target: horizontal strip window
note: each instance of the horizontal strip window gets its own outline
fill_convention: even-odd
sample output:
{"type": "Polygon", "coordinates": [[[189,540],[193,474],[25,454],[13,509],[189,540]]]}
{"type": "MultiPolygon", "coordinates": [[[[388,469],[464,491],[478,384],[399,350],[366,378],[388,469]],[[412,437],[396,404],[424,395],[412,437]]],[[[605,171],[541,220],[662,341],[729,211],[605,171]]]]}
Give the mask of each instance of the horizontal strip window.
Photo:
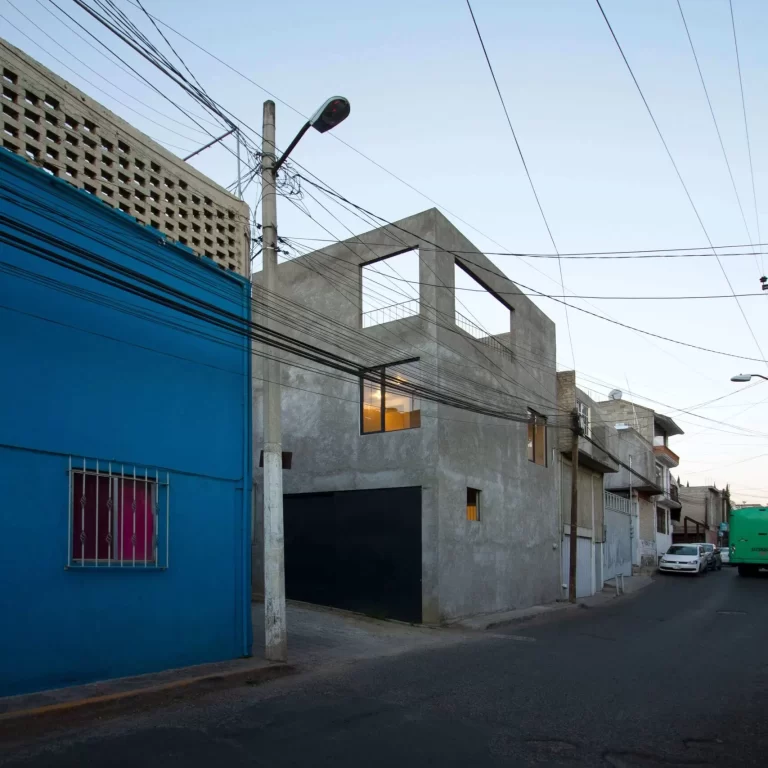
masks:
{"type": "Polygon", "coordinates": [[[145,467],[69,458],[69,510],[67,568],[167,568],[169,559],[170,474],[145,467]]]}

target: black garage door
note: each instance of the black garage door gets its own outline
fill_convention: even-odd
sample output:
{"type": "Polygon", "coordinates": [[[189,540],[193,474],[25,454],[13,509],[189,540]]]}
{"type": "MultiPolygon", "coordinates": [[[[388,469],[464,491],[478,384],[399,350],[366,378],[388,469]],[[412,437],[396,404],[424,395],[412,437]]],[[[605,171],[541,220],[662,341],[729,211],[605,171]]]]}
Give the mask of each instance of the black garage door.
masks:
{"type": "Polygon", "coordinates": [[[421,487],[407,487],[361,491],[284,495],[286,592],[288,598],[346,609],[377,616],[415,622],[421,622],[421,487]]]}

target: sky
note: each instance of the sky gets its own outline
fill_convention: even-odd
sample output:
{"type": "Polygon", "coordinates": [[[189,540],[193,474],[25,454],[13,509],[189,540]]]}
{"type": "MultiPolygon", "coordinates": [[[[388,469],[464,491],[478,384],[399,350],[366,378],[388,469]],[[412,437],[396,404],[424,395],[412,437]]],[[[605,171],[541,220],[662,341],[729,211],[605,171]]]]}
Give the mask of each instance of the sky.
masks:
{"type": "MultiPolygon", "coordinates": [[[[603,0],[603,6],[648,101],[700,217],[695,214],[594,0],[474,0],[473,8],[539,198],[559,252],[681,248],[750,243],[768,239],[768,145],[768,93],[766,89],[768,4],[757,0],[733,0],[757,198],[756,216],[728,0],[681,0],[746,217],[745,227],[675,0],[603,0]]],[[[277,98],[277,146],[285,147],[311,113],[329,96],[344,94],[352,104],[351,116],[332,133],[307,133],[292,157],[347,198],[391,221],[437,205],[480,250],[551,253],[554,249],[532,193],[464,0],[390,0],[386,4],[343,0],[284,0],[278,4],[239,0],[143,0],[147,10],[251,79],[251,83],[167,28],[168,38],[206,90],[242,121],[260,131],[263,99],[277,98]]],[[[613,389],[674,418],[686,434],[672,439],[683,484],[730,483],[735,501],[768,501],[768,383],[755,379],[747,386],[729,382],[734,373],[768,373],[768,364],[730,358],[647,337],[573,309],[546,298],[533,299],[557,324],[558,369],[577,369],[578,384],[599,401],[613,389]]],[[[741,309],[731,294],[760,293],[761,258],[745,255],[717,259],[562,260],[563,292],[556,260],[489,256],[517,284],[550,294],[612,297],[727,295],[707,300],[568,299],[576,306],[672,339],[761,360],[768,351],[768,294],[741,298],[741,309]]],[[[64,26],[66,11],[184,108],[192,103],[160,74],[92,21],[70,0],[43,0],[0,0],[0,28],[4,37],[182,157],[211,138],[159,94],[134,79],[64,26]]],[[[307,195],[302,202],[314,219],[289,200],[279,200],[279,232],[291,238],[328,238],[342,239],[372,228],[337,208],[338,223],[307,195]]],[[[195,157],[191,163],[225,187],[237,177],[233,141],[195,157]]],[[[162,41],[131,0],[115,1],[160,47],[162,41]]],[[[244,197],[253,206],[259,189],[251,184],[244,197]]]]}

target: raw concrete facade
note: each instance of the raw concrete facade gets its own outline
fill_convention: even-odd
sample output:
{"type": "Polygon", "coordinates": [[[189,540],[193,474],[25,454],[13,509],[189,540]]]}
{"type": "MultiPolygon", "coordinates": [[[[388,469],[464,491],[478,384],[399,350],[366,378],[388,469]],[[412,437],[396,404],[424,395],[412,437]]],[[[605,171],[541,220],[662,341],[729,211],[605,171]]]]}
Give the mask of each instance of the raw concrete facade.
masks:
{"type": "Polygon", "coordinates": [[[672,541],[672,515],[681,508],[679,501],[674,498],[670,470],[679,465],[679,457],[669,448],[668,440],[671,436],[683,434],[683,430],[670,418],[643,406],[621,399],[598,402],[602,418],[617,429],[619,434],[618,455],[627,466],[606,482],[606,488],[620,495],[626,495],[630,500],[635,521],[633,525],[633,564],[637,566],[655,567],[660,556],[666,552],[672,541]]]}
{"type": "Polygon", "coordinates": [[[682,505],[680,520],[673,523],[673,534],[675,541],[706,541],[710,543],[717,543],[720,524],[727,521],[727,502],[724,491],[712,486],[681,486],[679,490],[680,501],[682,505]]]}
{"type": "Polygon", "coordinates": [[[248,206],[110,111],[18,49],[0,38],[0,66],[2,70],[2,146],[50,173],[94,195],[109,205],[133,216],[136,220],[191,248],[197,255],[211,258],[221,267],[248,277],[250,220],[248,206]]]}
{"type": "MultiPolygon", "coordinates": [[[[437,622],[474,614],[518,608],[554,600],[560,596],[560,518],[554,430],[549,429],[546,467],[527,459],[527,406],[543,414],[552,413],[556,400],[555,325],[439,212],[434,208],[380,229],[278,265],[278,293],[306,311],[354,330],[359,339],[357,358],[366,367],[416,356],[438,387],[460,373],[469,383],[468,391],[504,390],[498,401],[521,421],[508,421],[421,399],[421,427],[374,434],[361,434],[360,379],[331,377],[290,364],[283,365],[283,449],[293,453],[292,468],[283,473],[284,493],[393,488],[411,486],[421,487],[422,543],[422,621],[437,622]],[[361,266],[411,248],[419,248],[420,312],[414,316],[362,329],[361,266]],[[494,338],[504,345],[502,353],[467,334],[453,323],[456,304],[453,251],[461,255],[463,265],[511,307],[509,332],[494,338]],[[467,519],[467,488],[480,489],[482,502],[479,522],[467,519]],[[388,346],[387,354],[366,352],[376,344],[388,346]],[[350,278],[339,283],[340,268],[350,278]]],[[[254,446],[262,446],[261,365],[254,363],[254,446]]],[[[254,592],[261,589],[261,543],[254,542],[254,592]]],[[[257,509],[261,510],[261,472],[255,467],[257,509]]]]}
{"type": "MultiPolygon", "coordinates": [[[[604,475],[618,471],[619,465],[609,454],[615,455],[618,434],[613,427],[602,422],[597,405],[586,393],[577,387],[575,371],[564,371],[557,374],[559,411],[563,414],[571,413],[578,408],[581,415],[581,425],[585,435],[579,438],[578,494],[577,597],[592,595],[603,587],[603,546],[606,535],[605,526],[604,475]]],[[[569,574],[569,541],[571,525],[571,497],[572,467],[571,458],[573,433],[562,429],[558,434],[558,447],[560,455],[561,477],[560,488],[562,523],[562,586],[566,590],[569,574]]]]}

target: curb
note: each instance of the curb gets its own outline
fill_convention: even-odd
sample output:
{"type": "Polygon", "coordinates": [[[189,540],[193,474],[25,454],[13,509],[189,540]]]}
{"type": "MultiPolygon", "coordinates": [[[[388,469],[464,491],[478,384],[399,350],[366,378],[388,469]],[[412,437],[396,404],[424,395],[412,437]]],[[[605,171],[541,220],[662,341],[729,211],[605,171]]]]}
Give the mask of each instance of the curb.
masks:
{"type": "Polygon", "coordinates": [[[262,667],[206,674],[133,690],[95,696],[83,699],[4,713],[0,717],[0,729],[4,730],[8,727],[25,720],[38,721],[48,721],[52,716],[90,714],[119,710],[121,704],[136,703],[141,705],[157,703],[175,698],[173,694],[182,690],[195,694],[206,693],[212,690],[244,684],[259,684],[295,673],[296,668],[288,664],[273,664],[262,667]]]}
{"type": "Polygon", "coordinates": [[[580,603],[573,604],[569,603],[562,606],[558,605],[546,610],[510,618],[504,619],[497,621],[492,621],[485,625],[484,630],[488,630],[514,624],[522,623],[546,616],[581,607],[580,603]]]}

